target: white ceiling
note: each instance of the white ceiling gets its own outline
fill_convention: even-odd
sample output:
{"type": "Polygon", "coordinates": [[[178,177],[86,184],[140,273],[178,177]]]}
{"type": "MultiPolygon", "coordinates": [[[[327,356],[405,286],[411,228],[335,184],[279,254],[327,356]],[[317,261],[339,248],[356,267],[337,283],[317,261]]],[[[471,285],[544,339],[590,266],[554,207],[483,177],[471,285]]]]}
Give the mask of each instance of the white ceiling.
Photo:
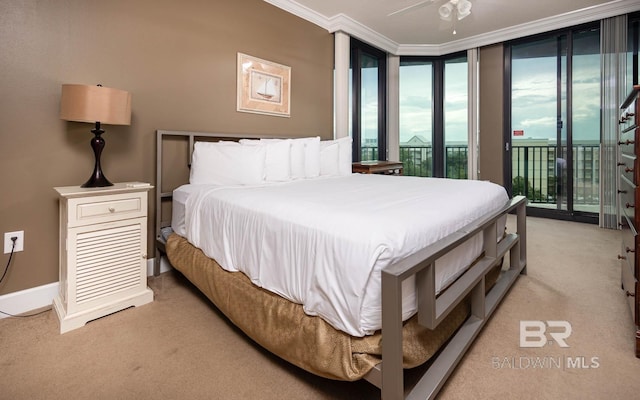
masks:
{"type": "Polygon", "coordinates": [[[263,0],[286,11],[317,24],[330,32],[343,31],[390,53],[400,55],[440,55],[579,24],[640,10],[640,0],[470,0],[473,4],[471,16],[453,23],[440,20],[437,9],[448,0],[438,0],[406,13],[388,16],[393,12],[415,4],[421,0],[263,0]],[[453,35],[454,27],[457,33],[453,35]]]}

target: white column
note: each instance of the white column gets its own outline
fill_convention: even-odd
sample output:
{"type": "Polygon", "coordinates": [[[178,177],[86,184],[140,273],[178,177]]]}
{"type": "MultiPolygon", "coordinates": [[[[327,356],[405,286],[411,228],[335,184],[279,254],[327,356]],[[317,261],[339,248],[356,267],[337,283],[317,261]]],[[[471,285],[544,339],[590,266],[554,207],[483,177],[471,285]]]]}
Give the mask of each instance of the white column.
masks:
{"type": "Polygon", "coordinates": [[[334,97],[334,138],[340,138],[349,136],[349,71],[350,49],[350,36],[341,31],[334,32],[335,48],[334,97]]]}
{"type": "Polygon", "coordinates": [[[479,112],[478,106],[479,92],[479,67],[478,58],[479,53],[477,48],[467,50],[468,78],[468,166],[468,179],[478,179],[478,158],[479,112]]]}
{"type": "Polygon", "coordinates": [[[387,160],[396,161],[400,161],[399,136],[399,78],[400,56],[388,54],[387,59],[387,141],[388,147],[387,160]]]}

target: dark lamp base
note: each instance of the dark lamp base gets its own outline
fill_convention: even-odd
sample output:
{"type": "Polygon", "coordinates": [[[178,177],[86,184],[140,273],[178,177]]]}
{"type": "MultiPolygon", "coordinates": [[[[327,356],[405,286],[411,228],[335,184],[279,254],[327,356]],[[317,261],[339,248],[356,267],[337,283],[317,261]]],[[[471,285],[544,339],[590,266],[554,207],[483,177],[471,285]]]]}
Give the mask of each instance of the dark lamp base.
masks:
{"type": "Polygon", "coordinates": [[[100,122],[96,122],[95,128],[91,131],[94,135],[90,143],[94,153],[95,161],[94,169],[92,175],[88,181],[80,187],[87,188],[99,187],[114,186],[102,173],[100,162],[100,157],[106,141],[100,135],[105,132],[100,127],[100,122]]]}
{"type": "Polygon", "coordinates": [[[98,175],[100,176],[92,176],[88,181],[84,183],[81,187],[86,188],[102,187],[113,186],[113,183],[112,183],[102,175],[98,175]]]}

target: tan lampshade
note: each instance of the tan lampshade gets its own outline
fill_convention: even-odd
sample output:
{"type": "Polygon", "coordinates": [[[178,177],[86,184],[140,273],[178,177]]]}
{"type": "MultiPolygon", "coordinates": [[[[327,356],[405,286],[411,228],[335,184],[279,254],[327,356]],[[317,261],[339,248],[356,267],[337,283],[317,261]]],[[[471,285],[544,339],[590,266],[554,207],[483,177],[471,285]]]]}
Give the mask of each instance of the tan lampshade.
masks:
{"type": "Polygon", "coordinates": [[[131,94],[127,91],[99,86],[75,84],[63,84],[62,88],[60,118],[64,120],[71,121],[107,124],[116,125],[130,125],[131,117],[131,94]]]}

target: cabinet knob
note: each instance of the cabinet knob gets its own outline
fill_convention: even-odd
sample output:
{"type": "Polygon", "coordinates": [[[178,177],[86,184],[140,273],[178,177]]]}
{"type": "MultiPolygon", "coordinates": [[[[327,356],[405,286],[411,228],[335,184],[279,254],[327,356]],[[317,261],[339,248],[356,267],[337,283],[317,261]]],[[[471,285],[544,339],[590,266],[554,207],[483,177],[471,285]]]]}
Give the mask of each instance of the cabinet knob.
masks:
{"type": "Polygon", "coordinates": [[[627,290],[625,293],[627,297],[635,297],[635,293],[632,293],[627,290]]]}
{"type": "Polygon", "coordinates": [[[626,258],[628,257],[624,256],[618,254],[617,257],[619,260],[626,260],[626,258]]]}
{"type": "Polygon", "coordinates": [[[629,253],[635,253],[635,249],[632,249],[627,246],[625,249],[626,252],[629,253]]]}
{"type": "Polygon", "coordinates": [[[635,206],[633,204],[627,203],[625,205],[626,208],[634,208],[635,206]]]}
{"type": "Polygon", "coordinates": [[[630,173],[628,172],[632,172],[635,170],[632,168],[626,167],[625,170],[625,172],[630,173]]]}
{"type": "Polygon", "coordinates": [[[625,141],[621,141],[617,143],[620,145],[625,145],[634,144],[635,142],[631,140],[627,140],[625,141]]]}
{"type": "Polygon", "coordinates": [[[628,192],[625,190],[617,190],[617,193],[621,194],[625,194],[628,192]]]}
{"type": "Polygon", "coordinates": [[[618,162],[617,165],[618,166],[626,166],[626,164],[622,162],[618,162]]]}
{"type": "Polygon", "coordinates": [[[110,207],[108,208],[109,212],[113,213],[115,212],[115,208],[114,207],[110,207]]]}

